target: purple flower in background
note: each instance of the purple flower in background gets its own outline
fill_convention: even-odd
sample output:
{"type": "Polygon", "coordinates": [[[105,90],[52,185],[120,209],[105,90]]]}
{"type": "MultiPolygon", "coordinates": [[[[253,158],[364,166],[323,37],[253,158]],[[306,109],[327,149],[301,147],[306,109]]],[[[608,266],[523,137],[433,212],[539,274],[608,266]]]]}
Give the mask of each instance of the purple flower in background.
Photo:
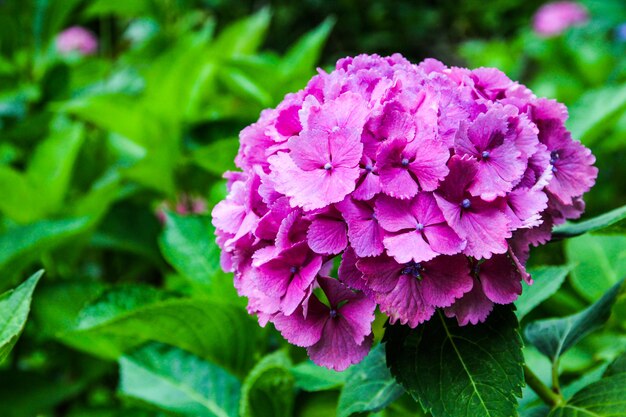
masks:
{"type": "Polygon", "coordinates": [[[271,321],[289,342],[306,348],[314,363],[341,371],[366,356],[372,341],[371,323],[376,306],[393,321],[414,327],[430,319],[438,308],[464,325],[485,321],[495,305],[514,302],[522,291],[522,281],[533,282],[525,269],[530,247],[548,242],[554,225],[579,216],[584,208],[583,194],[594,184],[597,173],[592,153],[569,134],[565,127],[567,108],[552,100],[536,98],[530,90],[493,68],[449,68],[432,58],[414,66],[399,55],[385,57],[363,55],[340,60],[332,73],[320,71],[303,90],[286,96],[276,109],[263,110],[259,120],[241,132],[237,164],[244,172],[227,174],[229,194],[212,212],[223,268],[234,273],[237,292],[248,299],[248,312],[257,316],[261,326],[271,321]]]}
{"type": "Polygon", "coordinates": [[[57,35],[56,40],[56,47],[59,52],[63,54],[68,54],[76,51],[82,55],[92,55],[96,53],[98,48],[98,41],[95,35],[91,31],[79,26],[73,26],[66,29],[57,35]]]}
{"type": "Polygon", "coordinates": [[[583,24],[587,22],[589,18],[588,13],[584,6],[576,2],[570,1],[559,1],[557,2],[547,3],[538,9],[533,18],[533,29],[539,36],[546,37],[551,37],[558,36],[570,27],[583,24]]]}

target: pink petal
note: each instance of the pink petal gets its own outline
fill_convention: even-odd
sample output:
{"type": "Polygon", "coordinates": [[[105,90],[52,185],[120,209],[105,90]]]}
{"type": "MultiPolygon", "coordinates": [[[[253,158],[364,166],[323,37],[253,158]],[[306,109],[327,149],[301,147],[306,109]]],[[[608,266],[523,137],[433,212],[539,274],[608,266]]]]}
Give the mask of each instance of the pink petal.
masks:
{"type": "Polygon", "coordinates": [[[308,243],[311,249],[316,252],[322,254],[338,254],[348,245],[347,232],[347,225],[341,220],[332,218],[316,217],[312,222],[308,230],[307,237],[308,243]]]}
{"type": "Polygon", "coordinates": [[[432,250],[430,246],[424,239],[421,232],[413,230],[407,232],[395,234],[388,234],[383,238],[383,242],[388,254],[394,257],[398,263],[407,263],[411,261],[420,262],[430,260],[439,254],[432,250]]]}
{"type": "Polygon", "coordinates": [[[309,356],[313,362],[320,366],[323,366],[336,371],[342,371],[348,368],[352,364],[360,362],[369,352],[373,340],[373,336],[369,336],[359,344],[355,343],[345,322],[341,320],[329,320],[324,328],[323,334],[320,341],[307,349],[309,356]]]}
{"type": "Polygon", "coordinates": [[[507,304],[515,301],[522,292],[521,275],[511,260],[505,255],[496,255],[479,266],[479,276],[484,294],[492,301],[499,304],[507,304]]]}

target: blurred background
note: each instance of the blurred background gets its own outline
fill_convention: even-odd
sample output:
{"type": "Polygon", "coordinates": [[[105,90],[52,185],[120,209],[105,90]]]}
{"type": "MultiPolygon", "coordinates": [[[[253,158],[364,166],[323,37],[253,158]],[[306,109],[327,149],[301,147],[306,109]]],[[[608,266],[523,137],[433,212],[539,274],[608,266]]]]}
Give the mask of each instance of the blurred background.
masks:
{"type": "MultiPolygon", "coordinates": [[[[262,330],[245,317],[244,303],[233,293],[231,276],[221,272],[208,212],[226,194],[222,173],[233,168],[240,130],[257,119],[261,110],[278,104],[286,93],[302,88],[318,67],[331,69],[338,58],[361,53],[402,54],[415,63],[432,56],[451,66],[496,66],[537,93],[569,105],[569,130],[595,153],[600,173],[596,187],[585,197],[589,216],[626,204],[626,3],[622,0],[584,0],[545,6],[541,0],[456,1],[356,0],[247,1],[241,0],[0,0],[0,293],[15,286],[40,267],[47,271],[33,298],[31,319],[10,357],[0,365],[0,416],[155,416],[180,410],[165,409],[149,402],[150,393],[139,394],[120,373],[119,358],[138,344],[155,340],[201,355],[205,351],[181,342],[185,335],[168,336],[159,312],[137,317],[137,307],[153,306],[165,299],[216,299],[233,307],[244,322],[239,332],[219,341],[226,346],[247,345],[244,361],[220,363],[224,356],[208,355],[243,381],[260,357],[279,348],[288,349],[295,364],[305,358],[296,348],[287,348],[271,329],[262,330]]],[[[582,251],[590,254],[578,260],[568,283],[535,314],[568,315],[598,298],[626,269],[626,236],[577,238],[534,253],[530,263],[560,265],[582,251]],[[602,260],[605,275],[596,273],[602,260]]],[[[315,393],[293,390],[286,415],[334,416],[338,393],[330,389],[315,393]]],[[[608,339],[594,339],[571,352],[563,365],[571,380],[615,354],[597,349],[608,339]]],[[[416,415],[411,402],[401,399],[392,415],[416,415]]],[[[216,324],[202,322],[196,330],[210,338],[216,324]]],[[[626,346],[623,336],[610,335],[611,345],[626,346]]]]}

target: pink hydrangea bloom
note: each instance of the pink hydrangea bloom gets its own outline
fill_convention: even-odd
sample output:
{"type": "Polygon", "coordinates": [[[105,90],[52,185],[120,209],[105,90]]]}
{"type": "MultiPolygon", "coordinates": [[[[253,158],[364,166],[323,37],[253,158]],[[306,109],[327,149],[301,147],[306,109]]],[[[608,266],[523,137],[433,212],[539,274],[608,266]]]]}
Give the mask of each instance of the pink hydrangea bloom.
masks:
{"type": "Polygon", "coordinates": [[[548,37],[558,36],[567,29],[572,26],[583,24],[587,22],[589,17],[587,11],[584,6],[576,2],[570,1],[559,1],[548,3],[539,8],[535,14],[533,20],[533,29],[539,36],[548,37]]]}
{"type": "Polygon", "coordinates": [[[92,55],[96,53],[98,48],[98,41],[95,35],[90,31],[80,26],[72,26],[59,33],[56,39],[56,47],[59,52],[63,54],[68,54],[74,52],[80,53],[82,55],[92,55]]]}
{"type": "Polygon", "coordinates": [[[493,68],[449,68],[432,58],[415,66],[399,55],[388,57],[362,55],[340,60],[332,73],[320,71],[302,91],[288,95],[276,108],[263,111],[258,122],[241,131],[241,147],[235,163],[243,172],[227,174],[229,195],[212,210],[224,270],[234,272],[234,284],[240,295],[248,298],[248,312],[257,316],[261,326],[270,322],[292,343],[306,348],[313,362],[340,371],[365,357],[372,341],[371,324],[376,305],[392,321],[415,327],[429,319],[438,308],[464,325],[485,321],[495,305],[513,303],[522,292],[522,281],[533,283],[525,268],[530,248],[549,241],[553,225],[580,216],[585,206],[581,196],[594,184],[597,173],[591,151],[572,139],[564,124],[568,114],[565,107],[554,101],[535,97],[530,90],[493,68]],[[340,259],[335,278],[331,274],[340,259]]]}

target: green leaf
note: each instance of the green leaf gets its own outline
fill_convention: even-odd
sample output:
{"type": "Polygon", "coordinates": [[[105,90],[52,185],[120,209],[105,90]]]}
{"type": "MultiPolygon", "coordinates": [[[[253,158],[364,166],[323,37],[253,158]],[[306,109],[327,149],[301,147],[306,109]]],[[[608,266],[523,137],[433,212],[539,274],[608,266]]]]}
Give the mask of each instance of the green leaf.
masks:
{"type": "Polygon", "coordinates": [[[26,323],[30,309],[33,291],[44,272],[40,270],[14,290],[6,292],[0,296],[0,364],[6,359],[20,335],[26,323]]]}
{"type": "Polygon", "coordinates": [[[71,281],[64,280],[43,284],[38,288],[37,296],[33,302],[32,309],[32,319],[41,335],[45,337],[48,336],[53,336],[66,331],[74,327],[77,321],[79,312],[87,303],[91,302],[99,296],[105,289],[105,285],[99,282],[95,282],[83,280],[71,281]]]}
{"type": "Polygon", "coordinates": [[[325,43],[335,23],[335,18],[329,17],[316,28],[302,36],[286,53],[281,63],[282,70],[285,76],[296,73],[297,74],[312,72],[321,55],[325,43]]]}
{"type": "Polygon", "coordinates": [[[603,376],[607,377],[615,375],[622,373],[626,373],[626,353],[623,353],[615,359],[608,367],[605,372],[603,376]]]}
{"type": "Polygon", "coordinates": [[[79,348],[106,358],[114,358],[127,349],[146,341],[156,341],[173,345],[210,360],[228,369],[238,375],[242,375],[252,367],[256,353],[264,349],[263,333],[256,323],[241,309],[230,304],[211,299],[167,298],[165,294],[145,287],[127,286],[106,291],[99,299],[88,305],[81,311],[78,323],[74,329],[66,335],[76,339],[82,338],[88,343],[82,344],[79,348]],[[92,340],[101,341],[108,341],[109,345],[93,345],[92,340]]]}
{"type": "Polygon", "coordinates": [[[223,59],[227,59],[235,57],[239,55],[247,55],[256,52],[263,41],[266,32],[269,26],[271,15],[268,8],[264,8],[255,14],[235,22],[224,29],[216,39],[213,45],[213,53],[219,56],[223,59]]]}
{"type": "Polygon", "coordinates": [[[549,414],[549,417],[581,417],[585,416],[596,417],[621,417],[626,416],[626,372],[603,378],[603,379],[587,386],[575,394],[566,404],[555,409],[549,414]]]}
{"type": "Polygon", "coordinates": [[[558,226],[553,230],[552,239],[560,239],[573,237],[588,233],[602,230],[602,234],[609,234],[614,233],[623,234],[626,230],[626,205],[618,208],[591,219],[576,223],[568,223],[558,226]]]}
{"type": "Polygon", "coordinates": [[[290,372],[291,361],[284,351],[279,351],[266,356],[253,368],[244,381],[240,406],[240,417],[292,417],[295,389],[294,391],[295,381],[293,376],[290,372]]]}
{"type": "Polygon", "coordinates": [[[561,318],[557,318],[538,320],[529,324],[526,328],[524,333],[527,340],[536,347],[540,351],[554,362],[566,351],[589,333],[603,325],[608,319],[611,313],[611,308],[619,292],[622,281],[615,285],[598,301],[584,310],[576,314],[561,318]]]}
{"type": "Polygon", "coordinates": [[[524,282],[522,283],[523,289],[522,293],[515,303],[517,309],[516,312],[519,321],[527,314],[544,301],[554,294],[560,287],[572,268],[571,266],[542,266],[529,270],[534,282],[531,286],[524,282]]]}
{"type": "Polygon", "coordinates": [[[51,213],[58,209],[62,204],[68,189],[75,162],[84,139],[84,128],[82,124],[72,122],[60,118],[52,122],[51,128],[52,134],[39,145],[32,156],[26,173],[28,178],[38,194],[39,203],[47,213],[51,213]]]}
{"type": "Polygon", "coordinates": [[[337,417],[347,417],[354,413],[361,412],[375,412],[384,408],[403,394],[404,390],[395,380],[387,367],[385,356],[385,346],[379,343],[362,362],[350,368],[346,373],[346,382],[340,394],[337,412],[337,417]]]}
{"type": "Polygon", "coordinates": [[[191,153],[191,157],[195,164],[209,172],[220,177],[227,171],[236,169],[234,162],[239,146],[238,138],[234,137],[232,138],[218,139],[205,146],[198,148],[191,153]]]}
{"type": "Polygon", "coordinates": [[[0,287],[14,276],[14,271],[18,271],[37,259],[45,252],[68,242],[87,230],[91,223],[89,218],[84,217],[79,219],[45,220],[22,226],[12,227],[0,236],[0,270],[5,272],[0,277],[0,287]]]}
{"type": "Polygon", "coordinates": [[[626,109],[626,84],[619,86],[610,86],[587,92],[570,108],[570,116],[567,125],[573,137],[588,145],[600,138],[602,133],[611,128],[613,121],[617,119],[626,109]]]}
{"type": "Polygon", "coordinates": [[[524,384],[522,346],[517,320],[511,305],[497,305],[484,324],[460,327],[455,320],[446,318],[439,310],[432,319],[414,329],[398,325],[388,326],[383,340],[386,344],[387,363],[398,382],[435,417],[452,416],[458,417],[505,416],[516,416],[517,397],[521,397],[521,388],[524,384]]]}
{"type": "Polygon", "coordinates": [[[240,383],[234,376],[217,366],[179,349],[159,344],[150,344],[142,348],[120,358],[120,379],[119,390],[122,395],[140,400],[164,411],[197,417],[236,417],[240,394],[240,383]]]}
{"type": "Polygon", "coordinates": [[[305,391],[312,392],[328,390],[342,386],[345,382],[346,378],[346,372],[338,372],[317,365],[310,361],[305,361],[293,367],[291,370],[295,377],[296,383],[296,387],[305,391]]]}
{"type": "Polygon", "coordinates": [[[167,211],[165,227],[159,239],[159,245],[164,258],[183,276],[193,284],[218,297],[223,300],[233,300],[237,298],[231,278],[220,271],[220,250],[215,241],[215,231],[209,216],[183,216],[167,211]]]}
{"type": "Polygon", "coordinates": [[[600,236],[584,235],[567,241],[565,245],[565,252],[568,262],[576,265],[571,274],[571,283],[581,297],[592,302],[597,300],[613,285],[626,275],[626,236],[600,236]]]}
{"type": "Polygon", "coordinates": [[[37,192],[24,175],[8,166],[0,165],[0,187],[3,191],[3,195],[0,201],[0,211],[13,220],[20,223],[27,223],[39,218],[41,218],[42,212],[38,204],[37,192]]]}

